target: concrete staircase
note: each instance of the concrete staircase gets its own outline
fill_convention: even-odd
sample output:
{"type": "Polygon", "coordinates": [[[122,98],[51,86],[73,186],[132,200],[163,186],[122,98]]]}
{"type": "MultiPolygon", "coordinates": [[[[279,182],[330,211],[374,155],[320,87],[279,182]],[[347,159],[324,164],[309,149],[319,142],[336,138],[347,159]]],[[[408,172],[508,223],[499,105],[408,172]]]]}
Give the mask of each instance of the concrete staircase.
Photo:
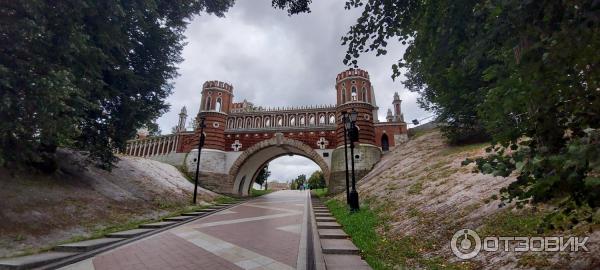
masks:
{"type": "Polygon", "coordinates": [[[0,259],[0,270],[15,270],[30,269],[48,266],[53,269],[82,260],[104,251],[118,247],[125,244],[160,232],[171,228],[200,218],[236,205],[245,200],[239,200],[234,203],[212,205],[207,208],[192,212],[184,213],[179,216],[164,218],[163,221],[139,225],[138,229],[134,229],[107,234],[104,238],[93,239],[73,243],[63,244],[55,247],[50,251],[37,254],[10,258],[0,259]]]}
{"type": "Polygon", "coordinates": [[[322,251],[326,269],[331,270],[345,270],[347,269],[360,270],[373,269],[360,257],[360,250],[353,244],[348,235],[344,232],[342,227],[331,214],[326,206],[317,198],[312,198],[312,206],[322,251]]]}

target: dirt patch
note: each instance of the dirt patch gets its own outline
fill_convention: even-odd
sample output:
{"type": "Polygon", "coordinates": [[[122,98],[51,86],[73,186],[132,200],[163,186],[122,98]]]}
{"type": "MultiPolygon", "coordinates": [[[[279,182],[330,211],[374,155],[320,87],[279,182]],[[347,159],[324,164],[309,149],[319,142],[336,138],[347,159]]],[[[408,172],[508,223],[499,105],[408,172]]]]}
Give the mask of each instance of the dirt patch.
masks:
{"type": "MultiPolygon", "coordinates": [[[[495,217],[507,211],[518,213],[527,210],[516,210],[511,204],[500,207],[501,203],[497,196],[500,189],[516,179],[512,177],[495,177],[474,172],[474,165],[462,166],[461,162],[466,159],[484,155],[486,144],[459,146],[448,146],[439,131],[432,131],[418,137],[386,154],[370,173],[360,180],[358,185],[362,200],[368,201],[374,208],[382,209],[389,220],[386,233],[392,234],[396,237],[416,237],[430,243],[431,248],[423,251],[426,257],[440,257],[450,261],[458,261],[451,251],[449,243],[452,236],[458,229],[465,228],[480,230],[495,217]]],[[[493,253],[481,253],[464,267],[492,269],[503,268],[527,268],[543,266],[547,263],[555,266],[559,265],[580,269],[592,268],[600,263],[592,254],[600,254],[600,236],[597,226],[590,226],[586,235],[590,236],[588,243],[589,253],[565,254],[536,254],[507,252],[493,253]],[[536,256],[543,256],[543,260],[536,256]]],[[[538,206],[535,211],[543,213],[545,206],[538,206]]],[[[554,235],[568,234],[571,232],[555,232],[554,235]]]]}
{"type": "MultiPolygon", "coordinates": [[[[59,152],[60,170],[52,175],[45,175],[23,172],[14,173],[0,168],[0,257],[7,257],[35,251],[77,237],[87,237],[93,231],[104,227],[138,220],[153,219],[165,214],[171,210],[189,204],[194,186],[173,166],[155,161],[133,157],[122,157],[115,168],[110,172],[87,165],[83,156],[78,153],[66,150],[59,152]]],[[[215,199],[219,195],[200,188],[199,197],[200,203],[204,204],[215,199]]]]}

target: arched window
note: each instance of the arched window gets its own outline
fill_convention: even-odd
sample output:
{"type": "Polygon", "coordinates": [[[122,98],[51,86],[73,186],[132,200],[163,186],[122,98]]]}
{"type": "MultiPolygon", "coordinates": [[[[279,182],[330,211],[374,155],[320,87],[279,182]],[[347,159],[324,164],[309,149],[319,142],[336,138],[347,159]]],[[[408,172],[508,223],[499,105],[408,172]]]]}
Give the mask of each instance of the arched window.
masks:
{"type": "Polygon", "coordinates": [[[282,126],[283,125],[283,121],[281,116],[280,115],[277,119],[277,124],[278,126],[282,126]]]}
{"type": "Polygon", "coordinates": [[[383,134],[381,138],[381,143],[383,152],[384,151],[388,151],[389,149],[389,143],[388,136],[385,134],[383,134]]]}
{"type": "Polygon", "coordinates": [[[211,101],[212,101],[210,96],[208,97],[207,97],[205,106],[205,110],[209,110],[207,111],[211,110],[211,101]]]}
{"type": "Polygon", "coordinates": [[[243,124],[243,120],[241,118],[237,120],[237,128],[241,129],[243,124]]]}
{"type": "Polygon", "coordinates": [[[249,118],[246,120],[246,124],[245,128],[251,128],[252,126],[252,122],[251,118],[249,118]]]}
{"type": "Polygon", "coordinates": [[[217,112],[221,112],[222,101],[221,98],[217,98],[215,109],[217,112]]]}
{"type": "Polygon", "coordinates": [[[329,124],[335,124],[335,115],[331,114],[329,117],[329,124]]]}
{"type": "Polygon", "coordinates": [[[315,125],[315,118],[312,114],[309,118],[309,125],[315,125]]]}
{"type": "Polygon", "coordinates": [[[322,114],[319,118],[319,124],[325,124],[325,116],[323,115],[322,114]]]}
{"type": "Polygon", "coordinates": [[[344,88],[342,88],[342,103],[345,103],[346,101],[346,89],[344,88]]]}
{"type": "Polygon", "coordinates": [[[255,118],[255,126],[254,124],[255,128],[260,128],[260,121],[261,123],[260,118],[255,118]]]}
{"type": "Polygon", "coordinates": [[[295,126],[295,117],[293,116],[291,116],[290,121],[290,126],[295,126]]]}
{"type": "Polygon", "coordinates": [[[367,92],[365,87],[363,87],[362,90],[362,100],[363,102],[367,102],[367,97],[366,92],[367,92]]]}
{"type": "Polygon", "coordinates": [[[306,117],[302,116],[300,118],[300,125],[303,125],[301,126],[305,125],[305,118],[306,117]]]}
{"type": "Polygon", "coordinates": [[[265,127],[270,127],[270,120],[271,119],[267,118],[265,120],[265,127]]]}
{"type": "Polygon", "coordinates": [[[228,122],[228,128],[233,128],[234,126],[234,120],[233,119],[229,119],[228,122]]]}
{"type": "Polygon", "coordinates": [[[352,101],[356,101],[357,99],[357,90],[355,86],[352,86],[351,91],[351,97],[352,101]]]}

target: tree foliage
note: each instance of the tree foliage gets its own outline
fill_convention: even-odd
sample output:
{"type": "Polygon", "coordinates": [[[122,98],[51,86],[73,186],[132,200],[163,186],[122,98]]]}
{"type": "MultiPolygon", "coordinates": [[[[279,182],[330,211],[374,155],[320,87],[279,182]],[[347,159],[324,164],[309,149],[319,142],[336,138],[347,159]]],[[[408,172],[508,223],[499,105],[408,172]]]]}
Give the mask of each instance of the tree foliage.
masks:
{"type": "MultiPolygon", "coordinates": [[[[0,10],[0,165],[8,166],[17,165],[34,166],[50,171],[55,170],[54,153],[58,147],[68,147],[89,152],[89,157],[108,169],[116,159],[112,152],[124,149],[127,140],[134,137],[136,129],[144,126],[158,132],[152,122],[168,109],[165,99],[172,91],[171,81],[177,75],[176,64],[181,61],[181,51],[184,45],[184,29],[193,16],[202,12],[222,16],[234,4],[234,0],[132,0],[109,1],[71,0],[57,1],[25,0],[21,1],[1,1],[0,10]]],[[[307,11],[307,6],[295,1],[272,1],[275,7],[288,10],[289,14],[307,11]]]]}
{"type": "Polygon", "coordinates": [[[290,187],[290,189],[294,190],[299,188],[306,183],[307,179],[306,180],[306,175],[302,174],[298,176],[297,175],[296,179],[292,180],[290,187]]]}
{"type": "Polygon", "coordinates": [[[494,144],[489,150],[490,156],[475,161],[482,172],[505,176],[515,172],[519,179],[503,191],[507,200],[515,199],[521,202],[558,200],[596,207],[600,204],[600,161],[599,150],[600,100],[599,72],[600,55],[599,2],[590,0],[561,1],[477,0],[442,1],[403,1],[349,0],[346,8],[363,8],[363,13],[341,42],[349,47],[344,63],[357,66],[359,54],[374,51],[379,55],[385,55],[387,43],[395,40],[408,45],[404,56],[392,68],[394,79],[404,73],[407,88],[420,94],[419,102],[423,107],[434,111],[447,126],[444,131],[451,141],[458,142],[468,138],[490,136],[494,144]]]}
{"type": "Polygon", "coordinates": [[[322,171],[318,170],[312,173],[308,180],[308,184],[309,184],[311,189],[316,188],[322,188],[326,187],[325,179],[323,174],[322,171]]]}
{"type": "Polygon", "coordinates": [[[255,182],[261,186],[261,189],[264,183],[265,185],[267,181],[269,176],[271,175],[271,173],[268,169],[268,165],[266,165],[259,171],[257,176],[255,180],[255,182]]]}

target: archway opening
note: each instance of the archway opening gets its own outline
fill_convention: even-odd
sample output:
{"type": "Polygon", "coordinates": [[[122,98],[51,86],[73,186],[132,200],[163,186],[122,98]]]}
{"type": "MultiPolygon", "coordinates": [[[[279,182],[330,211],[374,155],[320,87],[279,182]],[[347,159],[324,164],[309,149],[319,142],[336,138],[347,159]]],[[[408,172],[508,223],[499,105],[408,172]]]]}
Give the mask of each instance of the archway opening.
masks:
{"type": "Polygon", "coordinates": [[[292,179],[296,179],[299,175],[305,174],[307,181],[315,171],[320,170],[327,186],[329,179],[329,163],[322,156],[309,146],[299,141],[285,138],[274,138],[249,148],[239,156],[232,166],[229,173],[233,181],[233,188],[231,192],[240,196],[248,196],[253,186],[263,167],[269,164],[269,171],[273,168],[279,171],[276,164],[281,164],[288,168],[287,172],[281,169],[281,173],[277,172],[268,178],[282,182],[288,182],[292,179]],[[299,170],[293,168],[294,162],[299,170]],[[280,161],[274,161],[280,157],[280,161]],[[317,166],[308,165],[312,163],[317,166]],[[306,163],[308,166],[301,166],[306,163]]]}
{"type": "Polygon", "coordinates": [[[263,194],[266,192],[293,189],[318,189],[326,187],[325,177],[318,164],[303,156],[297,155],[284,155],[273,159],[262,167],[258,172],[251,187],[250,194],[263,194]]]}
{"type": "Polygon", "coordinates": [[[381,138],[382,151],[389,151],[389,140],[387,134],[383,134],[381,138]]]}

